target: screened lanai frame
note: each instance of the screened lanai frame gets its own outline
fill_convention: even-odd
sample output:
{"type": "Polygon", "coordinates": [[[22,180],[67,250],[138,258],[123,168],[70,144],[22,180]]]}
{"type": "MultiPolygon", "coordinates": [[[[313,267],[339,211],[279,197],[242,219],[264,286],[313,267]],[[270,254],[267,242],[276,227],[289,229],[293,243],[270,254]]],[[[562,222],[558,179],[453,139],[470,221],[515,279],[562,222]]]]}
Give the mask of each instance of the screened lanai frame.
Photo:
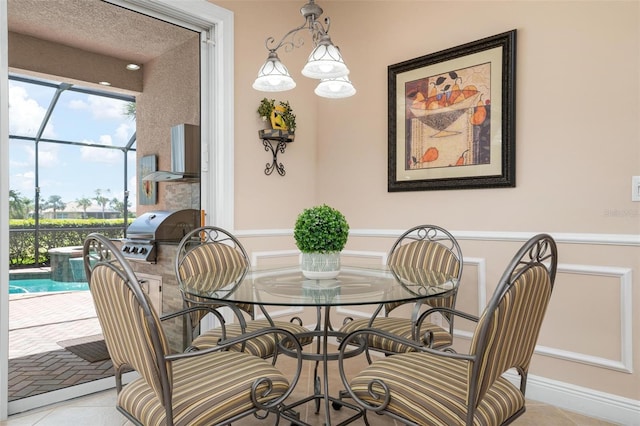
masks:
{"type": "Polygon", "coordinates": [[[33,168],[34,178],[33,197],[34,207],[35,261],[35,267],[40,266],[40,221],[41,217],[40,164],[39,160],[40,144],[45,143],[69,147],[73,146],[94,149],[122,152],[123,178],[123,236],[126,231],[127,220],[129,213],[129,153],[135,153],[136,147],[135,115],[133,118],[133,130],[129,137],[122,144],[114,145],[76,140],[69,140],[53,138],[47,138],[45,131],[55,113],[61,97],[66,92],[74,92],[106,99],[112,99],[135,104],[136,100],[134,96],[79,86],[68,83],[48,80],[22,75],[9,73],[9,81],[16,82],[54,90],[44,115],[35,132],[27,134],[19,134],[9,133],[9,144],[21,141],[33,142],[34,156],[34,163],[33,168]]]}

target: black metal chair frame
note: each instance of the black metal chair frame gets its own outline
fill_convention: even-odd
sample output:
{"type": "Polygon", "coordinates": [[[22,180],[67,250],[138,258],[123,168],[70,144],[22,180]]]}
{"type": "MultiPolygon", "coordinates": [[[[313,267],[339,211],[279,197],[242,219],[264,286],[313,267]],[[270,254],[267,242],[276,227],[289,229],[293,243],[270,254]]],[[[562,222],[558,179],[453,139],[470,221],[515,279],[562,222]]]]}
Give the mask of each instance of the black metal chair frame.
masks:
{"type": "MultiPolygon", "coordinates": [[[[461,279],[463,268],[463,260],[462,251],[455,237],[448,231],[440,226],[425,224],[412,227],[407,230],[396,239],[387,256],[388,260],[391,258],[394,252],[404,245],[412,242],[427,241],[442,245],[457,258],[459,263],[457,279],[461,279]]],[[[424,336],[418,336],[422,325],[429,315],[437,312],[430,309],[423,310],[424,306],[423,299],[416,302],[411,302],[414,304],[410,320],[412,324],[412,340],[418,343],[421,337],[428,345],[432,338],[428,333],[424,336]]],[[[381,313],[387,318],[392,310],[402,305],[393,306],[390,310],[388,304],[380,304],[372,314],[367,328],[376,328],[372,326],[374,321],[381,313]]],[[[454,325],[454,317],[445,311],[441,312],[447,322],[450,334],[453,335],[454,325]]],[[[365,352],[369,363],[373,362],[369,350],[372,350],[390,355],[394,353],[378,348],[368,348],[365,352]]],[[[452,306],[455,306],[458,290],[458,285],[454,291],[443,295],[443,297],[452,297],[452,306]]],[[[348,317],[344,319],[344,324],[353,320],[353,317],[348,317]]],[[[391,267],[395,266],[388,262],[386,263],[391,267]]],[[[392,273],[396,273],[392,268],[392,273]]]]}
{"type": "MultiPolygon", "coordinates": [[[[234,282],[239,283],[243,280],[250,267],[249,257],[244,247],[239,240],[228,231],[220,227],[214,226],[203,226],[188,232],[179,243],[175,260],[175,274],[180,285],[181,279],[180,268],[182,263],[192,250],[205,244],[225,244],[239,252],[246,265],[243,273],[236,277],[234,282]]],[[[230,309],[242,330],[242,334],[246,334],[247,322],[246,314],[250,320],[255,320],[255,305],[240,307],[234,303],[210,302],[195,299],[180,288],[185,307],[196,306],[207,307],[209,311],[215,311],[215,316],[221,327],[221,340],[227,340],[226,333],[227,322],[218,309],[225,307],[230,309]]],[[[262,304],[258,304],[261,313],[272,327],[278,327],[262,304]]],[[[199,324],[193,324],[193,317],[189,315],[189,323],[192,331],[191,338],[197,332],[199,324]]],[[[296,322],[302,327],[302,320],[298,317],[292,317],[289,322],[296,322]]],[[[278,353],[274,353],[273,359],[274,363],[278,353]]],[[[235,291],[234,287],[228,291],[235,291]]]]}
{"type": "MultiPolygon", "coordinates": [[[[385,393],[377,396],[380,403],[376,405],[372,405],[358,398],[350,388],[343,364],[349,345],[367,346],[368,335],[372,334],[391,339],[411,347],[418,352],[425,352],[439,356],[470,361],[473,365],[468,392],[466,425],[472,425],[475,410],[480,401],[473,398],[477,393],[478,381],[481,373],[479,361],[489,347],[486,337],[489,332],[490,321],[484,321],[480,329],[474,330],[478,337],[479,344],[474,354],[460,354],[449,348],[445,350],[434,349],[414,341],[406,339],[372,328],[357,330],[346,336],[342,341],[339,348],[339,372],[348,396],[365,409],[380,414],[384,413],[409,425],[420,426],[385,411],[390,401],[389,391],[382,381],[374,379],[370,385],[376,384],[381,386],[385,393]]],[[[547,234],[538,234],[530,239],[519,249],[506,268],[492,297],[481,316],[489,317],[494,315],[502,299],[516,280],[529,269],[536,266],[543,265],[547,269],[552,291],[555,280],[557,269],[557,247],[553,238],[547,234]]],[[[439,312],[453,316],[457,316],[476,323],[480,320],[479,316],[471,315],[458,310],[440,307],[427,310],[422,315],[439,312]]],[[[519,389],[524,397],[526,390],[528,371],[516,366],[514,366],[520,378],[519,389]]],[[[503,424],[509,424],[526,411],[524,406],[503,424]]]]}
{"type": "MultiPolygon", "coordinates": [[[[130,265],[114,244],[106,237],[97,233],[91,233],[85,240],[83,247],[83,254],[85,271],[90,289],[92,272],[98,265],[104,265],[115,271],[131,290],[143,311],[145,320],[151,337],[162,388],[162,396],[161,403],[165,407],[167,423],[173,425],[172,387],[167,368],[167,364],[177,360],[205,355],[228,350],[230,347],[265,334],[278,334],[291,343],[293,356],[297,359],[297,368],[291,379],[289,388],[283,395],[266,403],[259,403],[259,397],[270,393],[269,389],[261,395],[257,394],[258,386],[271,383],[263,378],[256,378],[251,390],[251,399],[256,407],[225,421],[225,425],[254,413],[265,412],[275,413],[277,425],[281,416],[296,424],[300,424],[298,420],[282,411],[283,404],[295,388],[300,376],[302,365],[302,348],[295,336],[289,331],[273,327],[267,328],[238,337],[226,340],[215,347],[202,350],[168,354],[163,351],[160,336],[161,325],[157,322],[139,281],[130,265]]],[[[194,311],[203,309],[219,317],[219,313],[214,309],[202,305],[188,308],[159,317],[160,321],[187,315],[194,311]]],[[[130,368],[124,365],[122,368],[115,368],[116,390],[118,394],[123,389],[122,374],[130,368]]],[[[133,423],[140,425],[139,421],[125,410],[118,406],[118,410],[133,423]]]]}

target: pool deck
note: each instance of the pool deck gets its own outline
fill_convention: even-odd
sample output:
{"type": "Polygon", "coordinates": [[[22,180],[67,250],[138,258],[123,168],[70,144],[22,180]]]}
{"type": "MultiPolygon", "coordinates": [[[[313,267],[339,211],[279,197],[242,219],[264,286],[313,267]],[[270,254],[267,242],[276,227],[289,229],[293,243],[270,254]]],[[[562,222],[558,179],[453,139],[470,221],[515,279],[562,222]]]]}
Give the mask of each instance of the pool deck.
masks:
{"type": "Polygon", "coordinates": [[[30,279],[51,278],[51,267],[41,267],[39,268],[12,269],[11,269],[9,273],[9,280],[20,279],[30,279]]]}
{"type": "Polygon", "coordinates": [[[112,365],[110,360],[91,363],[62,348],[57,342],[82,337],[95,335],[101,332],[89,291],[19,294],[9,295],[9,401],[106,377],[112,374],[112,365]]]}

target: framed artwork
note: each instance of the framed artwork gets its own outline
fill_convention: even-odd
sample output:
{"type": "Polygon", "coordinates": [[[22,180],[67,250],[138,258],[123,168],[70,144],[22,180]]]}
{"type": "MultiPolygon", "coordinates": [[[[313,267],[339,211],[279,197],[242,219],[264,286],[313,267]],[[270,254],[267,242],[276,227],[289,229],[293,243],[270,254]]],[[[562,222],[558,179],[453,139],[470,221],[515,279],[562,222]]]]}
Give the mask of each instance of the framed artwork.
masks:
{"type": "Polygon", "coordinates": [[[142,205],[150,205],[157,204],[157,182],[142,180],[143,177],[151,173],[156,171],[157,163],[157,159],[156,155],[149,155],[141,158],[140,163],[138,179],[139,183],[138,194],[139,192],[139,203],[142,205]]]}
{"type": "Polygon", "coordinates": [[[515,79],[516,29],[508,32],[389,66],[388,75],[388,192],[406,191],[506,187],[515,187],[515,79]]]}

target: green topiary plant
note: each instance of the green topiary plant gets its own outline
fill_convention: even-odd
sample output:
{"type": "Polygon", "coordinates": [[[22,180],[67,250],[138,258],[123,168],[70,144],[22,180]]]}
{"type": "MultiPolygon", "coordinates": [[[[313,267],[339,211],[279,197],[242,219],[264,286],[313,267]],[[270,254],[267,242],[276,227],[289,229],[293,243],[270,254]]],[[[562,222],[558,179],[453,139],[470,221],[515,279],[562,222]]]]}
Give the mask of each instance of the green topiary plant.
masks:
{"type": "Polygon", "coordinates": [[[294,239],[299,250],[304,253],[321,253],[340,252],[346,244],[348,238],[349,226],[344,215],[339,211],[325,204],[313,207],[304,210],[297,218],[294,229],[294,239]]]}

